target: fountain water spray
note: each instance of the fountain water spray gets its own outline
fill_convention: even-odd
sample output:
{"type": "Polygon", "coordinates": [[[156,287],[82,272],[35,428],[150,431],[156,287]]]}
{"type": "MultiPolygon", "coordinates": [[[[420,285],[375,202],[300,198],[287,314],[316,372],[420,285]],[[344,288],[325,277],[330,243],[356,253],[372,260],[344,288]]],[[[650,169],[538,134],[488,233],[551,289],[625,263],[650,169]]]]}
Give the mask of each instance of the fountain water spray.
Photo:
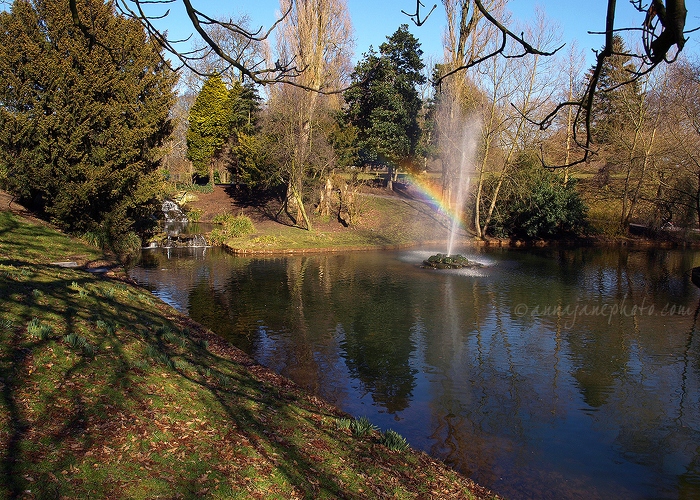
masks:
{"type": "Polygon", "coordinates": [[[481,267],[478,263],[470,261],[464,257],[453,253],[458,233],[463,221],[464,206],[469,193],[471,174],[474,170],[479,126],[479,120],[473,117],[465,118],[456,102],[447,102],[439,116],[440,145],[443,155],[443,167],[448,169],[444,174],[446,179],[452,180],[451,184],[455,189],[455,196],[454,200],[444,199],[442,203],[447,208],[452,200],[454,209],[447,211],[452,214],[448,235],[447,253],[435,255],[424,261],[424,267],[440,269],[450,269],[468,267],[481,267]]]}
{"type": "Polygon", "coordinates": [[[473,117],[466,117],[453,104],[448,115],[447,123],[441,135],[441,146],[446,157],[444,165],[452,165],[454,179],[456,176],[456,196],[454,200],[454,215],[451,222],[448,237],[447,255],[452,256],[457,234],[463,219],[464,205],[469,193],[471,174],[474,170],[474,165],[479,127],[479,120],[473,117]]]}

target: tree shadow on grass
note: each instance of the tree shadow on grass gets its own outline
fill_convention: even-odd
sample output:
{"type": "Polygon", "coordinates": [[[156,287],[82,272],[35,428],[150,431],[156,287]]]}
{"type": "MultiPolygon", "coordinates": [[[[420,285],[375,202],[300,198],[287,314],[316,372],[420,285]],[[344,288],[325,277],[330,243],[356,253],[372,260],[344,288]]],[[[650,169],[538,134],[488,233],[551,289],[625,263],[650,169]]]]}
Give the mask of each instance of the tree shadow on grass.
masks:
{"type": "MultiPolygon", "coordinates": [[[[252,375],[248,370],[263,370],[256,363],[221,339],[159,303],[143,290],[102,279],[83,271],[15,262],[25,273],[0,277],[1,316],[16,318],[3,332],[0,368],[4,422],[0,424],[3,449],[0,491],[8,498],[21,498],[29,489],[44,497],[78,496],[115,497],[130,496],[120,489],[126,484],[152,496],[175,493],[186,498],[198,498],[221,483],[235,489],[237,481],[272,481],[268,486],[282,495],[290,488],[312,498],[321,492],[336,497],[354,497],[337,479],[335,470],[311,458],[305,443],[326,433],[309,417],[314,411],[301,394],[290,390],[289,382],[266,371],[265,377],[278,381],[279,388],[252,375]],[[45,335],[32,330],[29,324],[51,326],[45,335]],[[250,461],[241,460],[241,451],[253,455],[250,461]],[[196,419],[209,422],[200,427],[196,419]]],[[[328,419],[338,416],[328,410],[328,419]]]]}

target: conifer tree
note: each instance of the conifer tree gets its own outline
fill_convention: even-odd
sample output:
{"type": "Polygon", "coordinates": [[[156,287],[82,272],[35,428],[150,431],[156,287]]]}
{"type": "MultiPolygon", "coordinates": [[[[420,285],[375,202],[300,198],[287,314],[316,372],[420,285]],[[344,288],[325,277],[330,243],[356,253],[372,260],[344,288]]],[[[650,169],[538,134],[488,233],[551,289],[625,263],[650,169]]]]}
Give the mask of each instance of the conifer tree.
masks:
{"type": "Polygon", "coordinates": [[[625,46],[624,40],[618,35],[613,35],[613,55],[605,61],[600,74],[599,83],[600,91],[595,95],[592,116],[593,134],[598,144],[605,144],[613,141],[623,128],[628,120],[627,108],[625,101],[639,94],[639,86],[637,81],[631,81],[635,69],[625,46]]]}
{"type": "Polygon", "coordinates": [[[64,229],[76,232],[98,231],[114,239],[130,230],[150,213],[157,199],[159,148],[170,132],[168,113],[173,100],[174,75],[163,61],[155,44],[148,39],[139,23],[116,15],[113,4],[97,0],[80,0],[80,9],[90,21],[89,37],[74,25],[67,3],[62,0],[15,0],[9,11],[0,12],[0,181],[5,188],[47,215],[64,229]]]}
{"type": "Polygon", "coordinates": [[[234,175],[236,182],[252,186],[264,182],[267,175],[265,171],[265,154],[262,148],[262,143],[258,134],[260,128],[258,122],[260,107],[260,98],[255,88],[251,85],[244,85],[236,81],[229,92],[231,135],[229,141],[229,156],[227,160],[229,172],[234,175]]]}
{"type": "Polygon", "coordinates": [[[221,150],[230,134],[231,128],[231,102],[229,91],[219,74],[210,77],[205,81],[190,111],[189,120],[189,128],[187,134],[187,157],[192,161],[195,173],[199,177],[208,177],[209,181],[213,181],[213,169],[212,160],[221,150]]]}

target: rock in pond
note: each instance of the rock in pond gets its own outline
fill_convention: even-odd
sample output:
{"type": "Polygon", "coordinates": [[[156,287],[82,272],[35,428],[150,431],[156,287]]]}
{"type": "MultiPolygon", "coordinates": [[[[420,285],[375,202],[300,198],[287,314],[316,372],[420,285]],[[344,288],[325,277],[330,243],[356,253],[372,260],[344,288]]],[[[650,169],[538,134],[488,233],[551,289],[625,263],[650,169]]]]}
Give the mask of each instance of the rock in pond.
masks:
{"type": "Polygon", "coordinates": [[[482,267],[482,264],[477,262],[468,260],[467,258],[459,254],[455,255],[440,254],[436,254],[423,261],[423,268],[444,269],[454,269],[469,268],[482,267]]]}

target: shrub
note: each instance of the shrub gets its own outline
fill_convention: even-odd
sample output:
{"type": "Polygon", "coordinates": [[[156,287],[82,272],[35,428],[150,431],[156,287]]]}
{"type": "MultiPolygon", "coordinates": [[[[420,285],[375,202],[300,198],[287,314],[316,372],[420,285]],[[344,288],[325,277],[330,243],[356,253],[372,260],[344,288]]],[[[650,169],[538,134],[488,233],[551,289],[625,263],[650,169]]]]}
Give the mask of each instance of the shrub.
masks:
{"type": "Polygon", "coordinates": [[[221,228],[214,229],[210,234],[211,242],[220,244],[229,239],[243,236],[254,232],[255,228],[250,218],[244,215],[235,216],[232,214],[219,214],[213,218],[213,222],[221,225],[221,228]]]}
{"type": "MultiPolygon", "coordinates": [[[[576,189],[576,181],[571,179],[566,184],[559,175],[535,165],[525,155],[515,167],[515,171],[508,185],[504,184],[499,195],[499,201],[491,223],[491,231],[494,236],[528,239],[545,238],[554,238],[580,235],[588,231],[587,208],[576,189]]],[[[488,186],[486,192],[491,191],[494,186],[488,186]]]]}
{"type": "Polygon", "coordinates": [[[203,210],[198,208],[192,208],[188,210],[187,209],[186,214],[188,221],[193,222],[198,222],[200,221],[203,214],[203,210]]]}

